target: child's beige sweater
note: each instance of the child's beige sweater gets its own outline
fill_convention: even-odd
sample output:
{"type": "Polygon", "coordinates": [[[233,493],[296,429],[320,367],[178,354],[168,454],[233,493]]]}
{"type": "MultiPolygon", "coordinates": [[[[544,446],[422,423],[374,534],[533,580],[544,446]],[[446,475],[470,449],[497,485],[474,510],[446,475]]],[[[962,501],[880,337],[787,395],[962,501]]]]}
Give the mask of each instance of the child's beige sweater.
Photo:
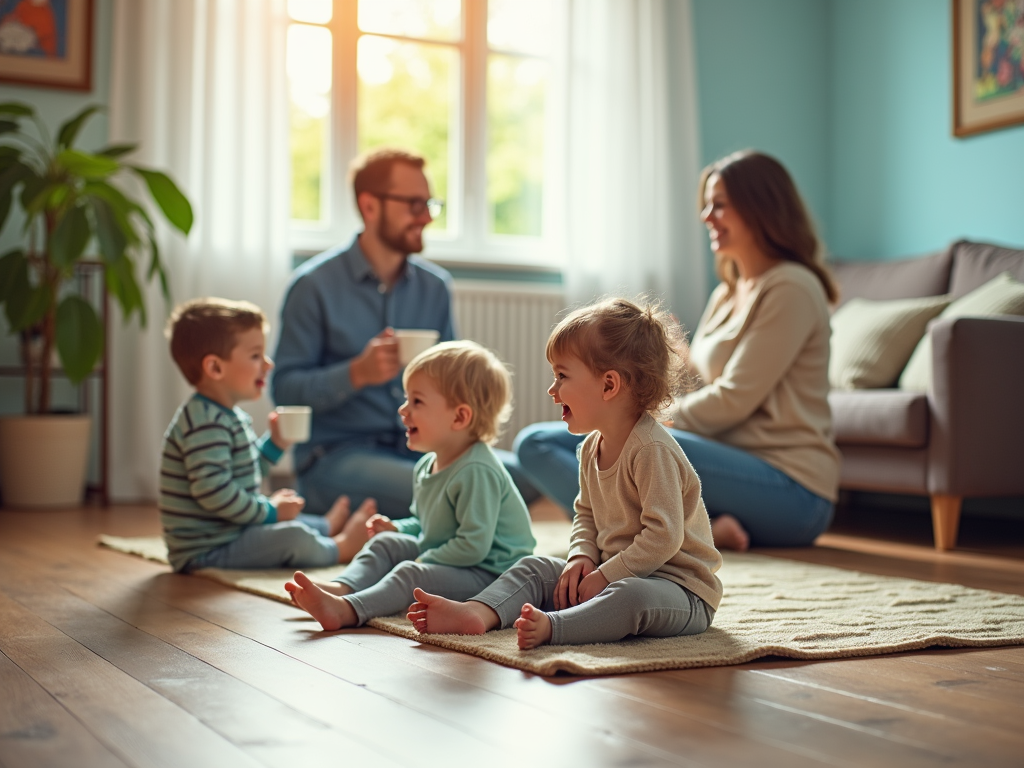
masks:
{"type": "Polygon", "coordinates": [[[609,582],[632,576],[640,577],[657,576],[683,585],[717,611],[722,595],[722,584],[715,574],[722,564],[722,557],[714,547],[709,519],[701,496],[700,481],[679,445],[651,415],[645,413],[635,425],[616,462],[607,470],[598,470],[597,458],[602,436],[597,432],[590,433],[580,448],[580,493],[575,503],[576,514],[571,535],[569,557],[584,554],[598,564],[602,573],[609,582]]]}

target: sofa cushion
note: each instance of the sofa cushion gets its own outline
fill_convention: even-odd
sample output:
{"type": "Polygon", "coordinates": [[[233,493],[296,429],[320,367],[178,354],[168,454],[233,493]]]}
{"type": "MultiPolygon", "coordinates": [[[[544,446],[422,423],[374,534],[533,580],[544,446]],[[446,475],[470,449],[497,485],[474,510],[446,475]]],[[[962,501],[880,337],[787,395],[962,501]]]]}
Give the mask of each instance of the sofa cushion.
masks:
{"type": "Polygon", "coordinates": [[[1002,273],[1007,272],[1017,280],[1024,283],[1024,250],[1006,248],[990,244],[965,241],[959,241],[952,246],[953,261],[949,287],[949,292],[954,299],[964,296],[983,285],[1002,273]]]}
{"type": "Polygon", "coordinates": [[[927,398],[924,394],[891,389],[878,390],[832,391],[828,397],[832,412],[834,438],[837,444],[872,445],[913,448],[927,446],[929,419],[927,398]]]}
{"type": "MultiPolygon", "coordinates": [[[[939,314],[937,320],[970,316],[1024,315],[1024,283],[1018,282],[1008,273],[1003,273],[976,289],[952,302],[939,314]]],[[[926,334],[918,344],[899,379],[899,387],[904,390],[923,392],[928,391],[932,372],[932,349],[930,335],[926,334]]]]}
{"type": "Polygon", "coordinates": [[[950,301],[946,296],[879,301],[856,298],[852,299],[835,311],[831,319],[832,330],[829,369],[829,383],[833,389],[855,389],[889,387],[893,386],[925,331],[929,321],[941,312],[950,301]]]}
{"type": "Polygon", "coordinates": [[[920,257],[895,261],[860,261],[836,262],[829,265],[834,276],[840,285],[840,305],[853,298],[862,298],[874,300],[885,300],[934,296],[947,293],[952,262],[952,252],[949,248],[920,257]]]}

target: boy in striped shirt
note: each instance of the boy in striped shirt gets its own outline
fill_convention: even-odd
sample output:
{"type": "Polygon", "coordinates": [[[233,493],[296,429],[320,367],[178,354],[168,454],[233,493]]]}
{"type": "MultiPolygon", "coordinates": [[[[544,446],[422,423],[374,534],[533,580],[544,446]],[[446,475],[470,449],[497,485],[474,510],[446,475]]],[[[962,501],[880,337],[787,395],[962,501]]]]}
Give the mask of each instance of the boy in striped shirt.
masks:
{"type": "Polygon", "coordinates": [[[312,567],[348,562],[367,539],[366,522],[377,510],[371,498],[350,515],[347,497],[341,496],[324,517],[301,514],[305,501],[292,489],[282,489],[267,497],[260,492],[262,476],[290,444],[279,433],[276,412],[269,415],[269,431],[257,439],[250,415],[236,406],[239,402],[259,399],[273,364],[265,352],[265,334],[269,327],[261,310],[250,303],[208,298],[189,301],[175,309],[168,326],[172,358],[196,392],[177,411],[165,433],[161,465],[159,506],[169,561],[175,571],[188,572],[204,567],[239,568],[312,567]]]}

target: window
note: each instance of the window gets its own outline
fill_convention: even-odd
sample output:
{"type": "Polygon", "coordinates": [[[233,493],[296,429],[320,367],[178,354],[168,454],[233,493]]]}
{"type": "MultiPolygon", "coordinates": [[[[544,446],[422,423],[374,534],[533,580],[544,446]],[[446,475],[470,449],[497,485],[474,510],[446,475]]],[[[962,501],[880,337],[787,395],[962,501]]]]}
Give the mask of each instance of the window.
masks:
{"type": "Polygon", "coordinates": [[[551,264],[556,252],[561,146],[563,96],[565,0],[289,0],[288,65],[291,133],[293,243],[299,249],[318,249],[347,240],[360,226],[346,178],[348,164],[355,155],[378,146],[391,145],[413,149],[425,157],[434,195],[447,200],[445,210],[427,230],[429,256],[440,259],[516,263],[551,264]]]}

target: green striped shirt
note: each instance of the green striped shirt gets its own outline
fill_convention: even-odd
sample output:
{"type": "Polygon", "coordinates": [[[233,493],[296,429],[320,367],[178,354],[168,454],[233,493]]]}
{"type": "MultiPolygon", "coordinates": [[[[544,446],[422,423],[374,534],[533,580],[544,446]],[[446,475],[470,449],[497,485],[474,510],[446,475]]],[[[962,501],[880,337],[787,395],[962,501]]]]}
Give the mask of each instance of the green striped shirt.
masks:
{"type": "Polygon", "coordinates": [[[159,505],[169,562],[176,571],[183,571],[195,557],[235,540],[245,526],[274,523],[277,517],[275,506],[260,491],[262,476],[283,452],[269,439],[269,432],[258,439],[253,431],[251,417],[239,408],[229,409],[197,393],[179,408],[165,433],[161,464],[159,505]]]}

